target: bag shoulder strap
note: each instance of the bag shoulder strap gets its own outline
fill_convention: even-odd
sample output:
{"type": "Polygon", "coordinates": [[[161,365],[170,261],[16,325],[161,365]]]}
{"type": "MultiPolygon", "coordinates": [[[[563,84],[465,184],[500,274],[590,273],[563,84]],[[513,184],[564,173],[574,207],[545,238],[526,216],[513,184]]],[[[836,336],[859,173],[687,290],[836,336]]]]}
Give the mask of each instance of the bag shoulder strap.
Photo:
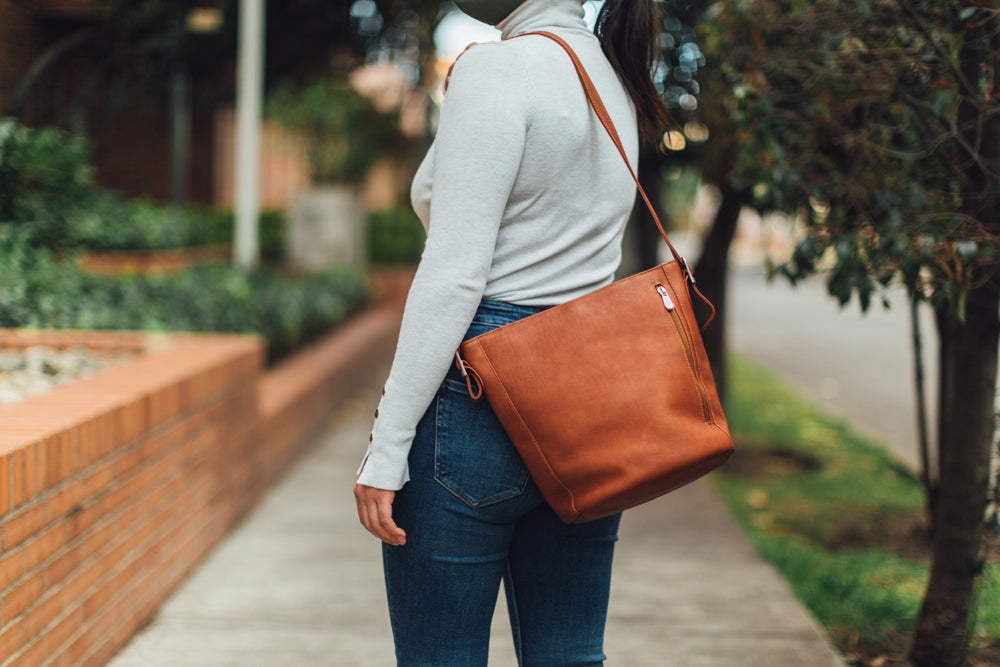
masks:
{"type": "MultiPolygon", "coordinates": [[[[570,45],[562,38],[550,32],[544,31],[532,31],[511,37],[511,39],[532,35],[543,36],[557,43],[569,56],[584,88],[589,103],[623,159],[628,170],[662,237],[674,258],[683,269],[695,292],[709,307],[710,315],[701,327],[702,331],[715,318],[715,306],[697,289],[693,272],[686,260],[671,243],[653,206],[629,161],[622,142],[614,124],[595,86],[589,76],[583,64],[570,45]]],[[[453,69],[458,57],[449,68],[444,85],[446,90],[453,69]]],[[[459,57],[476,44],[472,43],[465,48],[459,57]]]]}
{"type": "Polygon", "coordinates": [[[678,261],[688,274],[693,282],[693,277],[686,261],[671,243],[657,214],[628,159],[622,142],[614,124],[596,88],[579,58],[567,42],[559,36],[547,31],[532,31],[514,37],[510,39],[531,35],[543,36],[557,43],[569,56],[581,81],[588,99],[598,118],[610,137],[626,165],[660,233],[674,258],[678,261]]]}

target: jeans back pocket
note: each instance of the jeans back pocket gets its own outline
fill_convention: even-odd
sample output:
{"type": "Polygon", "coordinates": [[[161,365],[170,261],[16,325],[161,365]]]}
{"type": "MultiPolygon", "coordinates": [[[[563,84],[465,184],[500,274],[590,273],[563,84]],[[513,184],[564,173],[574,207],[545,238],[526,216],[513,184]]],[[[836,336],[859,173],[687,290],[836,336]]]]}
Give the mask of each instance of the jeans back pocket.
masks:
{"type": "Polygon", "coordinates": [[[437,397],[437,418],[435,444],[435,480],[450,492],[471,507],[480,507],[518,496],[526,490],[529,474],[522,460],[487,401],[474,401],[468,395],[464,383],[447,378],[437,397]]]}

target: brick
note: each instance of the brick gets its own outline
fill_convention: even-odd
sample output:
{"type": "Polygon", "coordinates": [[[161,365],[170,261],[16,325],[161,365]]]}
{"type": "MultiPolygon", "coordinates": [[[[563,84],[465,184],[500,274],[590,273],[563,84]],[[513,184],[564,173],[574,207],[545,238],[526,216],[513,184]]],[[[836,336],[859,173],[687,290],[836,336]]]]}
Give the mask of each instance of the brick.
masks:
{"type": "Polygon", "coordinates": [[[47,591],[44,597],[37,602],[28,612],[26,616],[26,630],[28,639],[34,637],[40,633],[60,614],[63,608],[61,591],[57,589],[47,591]]]}
{"type": "Polygon", "coordinates": [[[8,622],[0,627],[0,659],[5,659],[18,651],[24,645],[26,634],[24,619],[16,619],[12,622],[8,622]]]}
{"type": "Polygon", "coordinates": [[[65,552],[56,556],[46,568],[46,573],[48,584],[51,587],[66,579],[69,575],[78,569],[83,561],[82,555],[83,551],[83,544],[78,544],[72,546],[65,552]]]}
{"type": "Polygon", "coordinates": [[[69,515],[79,509],[83,498],[83,485],[82,481],[67,483],[57,492],[47,498],[46,503],[49,521],[54,522],[69,515]]]}
{"type": "Polygon", "coordinates": [[[84,496],[89,498],[98,495],[103,492],[111,485],[115,478],[114,467],[109,463],[93,467],[87,471],[83,481],[83,490],[84,496]]]}
{"type": "Polygon", "coordinates": [[[37,492],[42,493],[50,487],[48,481],[48,450],[44,439],[32,445],[35,452],[37,471],[37,492]]]}
{"type": "MultiPolygon", "coordinates": [[[[155,541],[155,537],[159,528],[150,521],[145,520],[135,522],[134,530],[129,534],[127,539],[131,549],[143,554],[147,553],[155,541]]],[[[144,515],[137,506],[133,512],[144,515]]]]}
{"type": "Polygon", "coordinates": [[[38,491],[37,485],[38,471],[37,462],[36,443],[31,443],[23,448],[24,458],[24,500],[27,502],[34,498],[38,491]]]}
{"type": "Polygon", "coordinates": [[[95,503],[90,503],[82,506],[78,509],[70,513],[64,520],[66,540],[68,542],[76,538],[91,527],[99,518],[98,508],[95,503]]]}
{"type": "Polygon", "coordinates": [[[110,600],[118,591],[111,587],[110,582],[100,586],[93,592],[84,598],[84,613],[87,618],[92,617],[100,612],[102,608],[106,606],[110,600]]]}
{"type": "Polygon", "coordinates": [[[12,587],[2,598],[2,607],[5,621],[17,617],[40,597],[44,591],[44,572],[38,572],[12,587]]]}
{"type": "Polygon", "coordinates": [[[98,460],[97,454],[94,448],[96,419],[92,417],[89,417],[79,425],[82,452],[88,466],[98,460]]]}
{"type": "Polygon", "coordinates": [[[132,449],[115,460],[113,466],[113,473],[115,477],[121,477],[127,474],[139,465],[143,460],[142,452],[138,449],[132,449]]]}
{"type": "Polygon", "coordinates": [[[66,580],[63,592],[64,605],[69,606],[81,601],[89,591],[93,590],[99,580],[104,573],[100,561],[91,561],[73,572],[66,580]]]}
{"type": "Polygon", "coordinates": [[[46,508],[44,504],[35,504],[14,515],[6,517],[3,522],[3,550],[9,550],[39,532],[45,526],[46,508]]]}
{"type": "Polygon", "coordinates": [[[58,482],[68,478],[72,470],[72,464],[70,452],[70,445],[68,435],[65,431],[58,435],[57,439],[59,452],[59,465],[58,482]]]}
{"type": "Polygon", "coordinates": [[[126,561],[130,546],[127,541],[122,541],[100,556],[99,564],[102,576],[119,570],[126,561]]]}
{"type": "Polygon", "coordinates": [[[106,636],[99,642],[98,646],[94,647],[81,664],[81,667],[104,667],[123,644],[120,645],[116,643],[113,636],[106,636]]]}
{"type": "Polygon", "coordinates": [[[107,437],[107,414],[102,414],[88,422],[85,432],[85,440],[84,445],[87,450],[88,461],[99,461],[102,457],[102,440],[107,437]]]}
{"type": "Polygon", "coordinates": [[[0,518],[11,509],[12,504],[12,495],[11,456],[9,453],[0,454],[0,518]]]}
{"type": "Polygon", "coordinates": [[[26,542],[24,546],[26,571],[30,571],[46,562],[64,546],[64,532],[62,524],[55,524],[47,528],[26,542]]]}
{"type": "Polygon", "coordinates": [[[82,631],[69,641],[61,657],[62,659],[58,664],[72,665],[74,667],[82,665],[85,657],[93,645],[95,640],[99,639],[98,627],[93,620],[87,619],[82,625],[82,631]]]}
{"type": "Polygon", "coordinates": [[[26,646],[25,646],[22,652],[17,656],[16,663],[19,667],[41,667],[44,663],[47,657],[46,648],[44,638],[38,638],[26,646]]]}
{"type": "Polygon", "coordinates": [[[69,660],[65,653],[59,653],[69,639],[74,636],[84,623],[83,605],[78,605],[66,611],[46,633],[46,640],[49,651],[53,659],[51,665],[65,665],[70,666],[76,664],[69,660]]]}
{"type": "Polygon", "coordinates": [[[116,483],[108,488],[104,494],[97,500],[99,511],[102,516],[112,516],[133,505],[134,498],[129,495],[130,487],[116,483]]]}
{"type": "Polygon", "coordinates": [[[83,539],[83,555],[84,559],[88,559],[92,556],[102,551],[119,533],[119,527],[116,522],[107,522],[102,526],[98,527],[83,539]]]}
{"type": "Polygon", "coordinates": [[[16,508],[24,502],[25,492],[25,478],[24,455],[23,449],[19,449],[12,452],[11,466],[12,476],[12,488],[13,494],[12,503],[12,507],[16,508]]]}
{"type": "Polygon", "coordinates": [[[86,464],[81,436],[81,431],[79,427],[75,427],[66,432],[67,445],[69,453],[70,463],[69,475],[83,470],[86,464]]]}
{"type": "Polygon", "coordinates": [[[61,453],[57,437],[47,438],[46,444],[48,467],[48,486],[53,487],[57,485],[60,480],[59,473],[61,465],[61,453]]]}
{"type": "Polygon", "coordinates": [[[0,556],[0,592],[4,591],[21,577],[25,571],[23,549],[15,549],[0,556]]]}

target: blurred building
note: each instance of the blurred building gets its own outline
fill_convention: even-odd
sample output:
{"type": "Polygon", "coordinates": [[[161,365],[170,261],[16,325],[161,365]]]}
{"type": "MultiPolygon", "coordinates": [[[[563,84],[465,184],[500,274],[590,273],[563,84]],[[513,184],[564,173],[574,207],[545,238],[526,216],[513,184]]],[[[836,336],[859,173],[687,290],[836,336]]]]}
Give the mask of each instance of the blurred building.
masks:
{"type": "MultiPolygon", "coordinates": [[[[108,65],[94,56],[106,15],[95,0],[0,0],[0,115],[17,115],[26,126],[53,125],[83,133],[91,140],[97,180],[103,186],[129,196],[141,195],[163,200],[171,198],[172,131],[173,121],[170,84],[143,88],[109,87],[101,68],[108,65]]],[[[208,203],[215,200],[212,166],[214,161],[215,110],[222,100],[217,82],[199,76],[198,71],[190,71],[186,82],[184,180],[181,189],[187,201],[208,203]]]]}
{"type": "MultiPolygon", "coordinates": [[[[114,44],[104,3],[93,0],[0,0],[0,116],[17,116],[25,126],[57,126],[86,136],[91,143],[97,183],[126,196],[142,196],[165,202],[177,197],[185,202],[227,206],[233,205],[235,136],[235,32],[231,14],[223,18],[221,10],[191,10],[177,28],[178,42],[184,41],[183,68],[169,70],[161,57],[151,70],[114,44]],[[213,37],[199,41],[198,33],[213,37]]],[[[414,77],[396,64],[377,62],[355,68],[345,45],[327,43],[325,52],[268,54],[281,61],[281,67],[268,76],[280,76],[296,66],[314,74],[331,68],[331,60],[340,56],[342,72],[353,69],[352,82],[362,93],[374,99],[379,108],[400,110],[403,133],[414,138],[426,131],[426,90],[414,88],[414,77]]],[[[310,185],[302,142],[269,122],[262,128],[261,205],[267,208],[284,208],[296,193],[310,185]]],[[[388,161],[377,166],[364,191],[367,209],[391,206],[409,177],[406,166],[388,161]]],[[[157,34],[161,49],[172,48],[163,44],[166,29],[157,34]]]]}

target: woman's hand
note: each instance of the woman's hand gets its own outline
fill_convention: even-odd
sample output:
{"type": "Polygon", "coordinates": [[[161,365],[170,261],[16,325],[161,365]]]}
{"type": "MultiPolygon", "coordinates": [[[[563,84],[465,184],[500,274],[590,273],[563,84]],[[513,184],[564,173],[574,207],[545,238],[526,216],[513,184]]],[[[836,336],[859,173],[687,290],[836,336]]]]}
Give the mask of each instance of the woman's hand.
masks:
{"type": "Polygon", "coordinates": [[[396,491],[380,489],[360,484],[355,484],[354,493],[357,504],[359,518],[363,526],[370,532],[385,543],[392,545],[405,545],[406,533],[396,525],[392,517],[392,505],[396,491]]]}

